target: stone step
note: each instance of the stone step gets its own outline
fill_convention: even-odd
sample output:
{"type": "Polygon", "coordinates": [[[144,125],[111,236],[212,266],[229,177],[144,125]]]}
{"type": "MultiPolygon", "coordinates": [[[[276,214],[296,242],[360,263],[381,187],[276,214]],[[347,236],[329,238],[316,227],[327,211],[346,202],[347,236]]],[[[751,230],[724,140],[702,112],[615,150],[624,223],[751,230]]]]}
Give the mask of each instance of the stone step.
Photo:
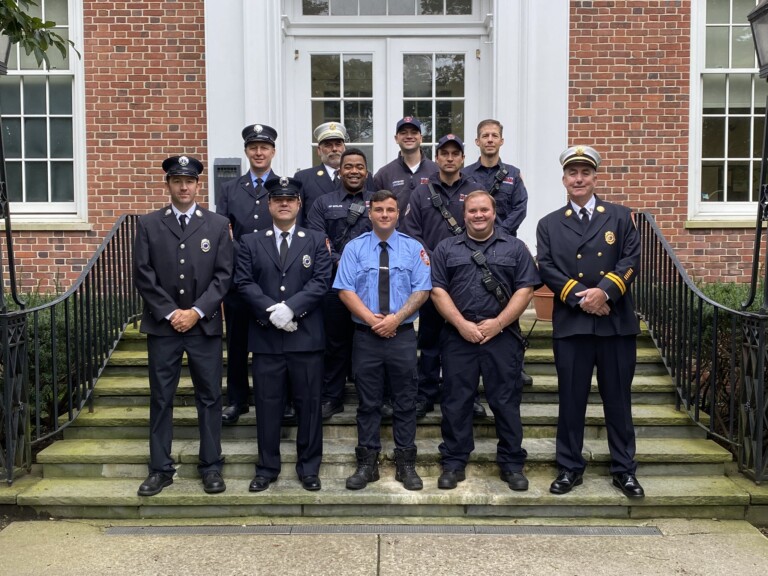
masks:
{"type": "MultiPolygon", "coordinates": [[[[94,390],[95,404],[99,406],[136,406],[148,404],[150,392],[146,374],[129,374],[122,375],[107,375],[100,378],[94,390]]],[[[674,404],[674,387],[667,373],[659,375],[639,375],[634,379],[632,391],[633,404],[674,404]]],[[[548,402],[557,402],[557,376],[536,373],[533,386],[524,388],[523,395],[523,402],[543,403],[548,402]]],[[[180,380],[176,396],[176,405],[190,405],[194,392],[190,376],[183,376],[180,380]]],[[[345,404],[354,408],[357,402],[357,396],[354,384],[348,381],[345,394],[345,404]]],[[[593,378],[592,389],[589,399],[590,403],[600,403],[600,398],[595,377],[593,378]]],[[[222,379],[222,391],[226,393],[226,380],[222,379]]],[[[480,386],[481,394],[485,393],[481,380],[480,386]]]]}
{"type": "Polygon", "coordinates": [[[513,492],[497,478],[471,474],[454,490],[438,490],[434,479],[428,478],[422,491],[407,491],[389,475],[363,490],[354,492],[345,489],[343,480],[325,480],[321,491],[307,492],[301,488],[292,471],[287,471],[266,492],[248,493],[248,479],[227,479],[227,491],[214,495],[205,494],[198,479],[180,478],[155,497],[139,497],[136,493],[140,481],[135,478],[44,478],[18,493],[15,503],[61,518],[135,519],[140,518],[211,518],[257,516],[306,517],[379,517],[384,516],[466,518],[478,517],[515,518],[530,517],[549,518],[662,518],[669,517],[743,519],[750,502],[750,494],[725,476],[641,477],[647,496],[640,500],[629,500],[612,486],[610,478],[587,473],[583,485],[564,496],[549,494],[549,486],[554,476],[550,471],[535,471],[529,474],[530,488],[525,492],[513,492]]]}
{"type": "MultiPolygon", "coordinates": [[[[43,477],[128,477],[141,478],[146,475],[149,449],[147,440],[125,440],[86,439],[58,441],[37,454],[37,462],[43,465],[43,477]]],[[[641,475],[699,475],[724,473],[724,464],[732,460],[731,453],[710,440],[702,439],[654,439],[642,438],[637,440],[637,459],[641,475]]],[[[325,478],[344,479],[355,470],[354,438],[341,439],[325,439],[321,475],[325,478]]],[[[224,473],[227,477],[250,478],[253,474],[258,452],[256,439],[228,440],[222,442],[222,452],[225,458],[224,473]]],[[[528,453],[527,470],[545,468],[555,470],[555,438],[525,438],[523,444],[528,453]]],[[[495,476],[499,473],[496,464],[496,440],[492,438],[477,438],[469,466],[474,474],[495,476]]],[[[172,448],[172,456],[178,467],[178,475],[182,477],[197,477],[198,441],[176,439],[172,448]]],[[[417,470],[424,477],[437,477],[440,473],[438,439],[423,439],[418,442],[417,470]]],[[[607,474],[610,457],[607,442],[603,439],[587,439],[584,445],[583,454],[591,472],[607,474]]],[[[290,438],[281,442],[281,453],[284,470],[292,470],[296,460],[295,444],[290,438]]],[[[381,459],[381,470],[392,476],[394,463],[394,446],[391,441],[384,441],[381,459]]]]}
{"type": "MultiPolygon", "coordinates": [[[[149,408],[145,406],[105,406],[95,409],[93,413],[84,412],[66,428],[65,438],[146,438],[149,421],[149,408]]],[[[685,412],[676,410],[670,405],[641,405],[633,406],[633,419],[639,437],[700,437],[704,432],[697,426],[693,425],[685,412]]],[[[552,404],[522,403],[521,415],[526,435],[530,437],[554,437],[559,406],[552,404]]],[[[347,409],[341,413],[335,415],[324,424],[324,437],[356,437],[355,410],[347,409]]],[[[197,438],[197,412],[194,406],[179,406],[174,411],[174,435],[178,438],[197,438]]],[[[247,413],[242,415],[237,425],[223,427],[222,437],[227,439],[255,437],[256,416],[253,408],[247,413]]],[[[604,419],[601,405],[593,404],[587,407],[585,436],[590,437],[604,437],[604,419]]],[[[434,411],[419,419],[417,427],[417,438],[439,437],[440,409],[437,405],[434,411]]],[[[475,438],[496,436],[492,415],[486,418],[475,420],[475,438]]],[[[391,437],[391,426],[385,421],[382,427],[382,437],[391,437]]],[[[284,434],[288,437],[294,437],[295,425],[284,425],[284,434]]]]}

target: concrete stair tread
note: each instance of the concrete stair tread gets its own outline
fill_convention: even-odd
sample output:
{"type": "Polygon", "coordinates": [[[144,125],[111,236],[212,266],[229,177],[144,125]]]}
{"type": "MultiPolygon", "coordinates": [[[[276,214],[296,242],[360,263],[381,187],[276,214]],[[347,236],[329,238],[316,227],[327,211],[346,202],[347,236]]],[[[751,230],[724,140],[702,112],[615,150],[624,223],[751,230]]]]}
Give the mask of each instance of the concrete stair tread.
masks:
{"type": "Polygon", "coordinates": [[[530,488],[525,492],[513,492],[497,478],[468,476],[455,490],[438,490],[434,478],[427,478],[423,491],[408,491],[392,478],[385,477],[360,491],[350,491],[345,488],[343,479],[325,480],[321,491],[307,492],[301,488],[292,471],[287,472],[265,492],[248,493],[249,479],[227,479],[227,492],[215,495],[204,494],[200,480],[180,478],[155,497],[139,497],[136,493],[141,480],[136,478],[96,479],[42,479],[17,494],[17,505],[38,507],[53,506],[123,507],[134,506],[208,506],[221,507],[221,515],[231,515],[227,506],[250,505],[302,505],[306,511],[308,506],[428,506],[583,506],[607,507],[688,506],[745,506],[749,504],[750,494],[725,476],[692,476],[681,478],[651,477],[640,478],[647,496],[640,500],[629,500],[612,486],[610,477],[585,475],[584,484],[567,495],[557,496],[548,492],[554,475],[543,471],[529,474],[530,488]]]}
{"type": "MultiPolygon", "coordinates": [[[[37,461],[41,464],[85,463],[106,464],[145,463],[148,458],[148,440],[128,440],[86,439],[58,441],[38,454],[37,461]]],[[[637,442],[637,459],[639,463],[722,463],[731,461],[731,454],[713,441],[701,439],[639,438],[637,442]]],[[[354,465],[354,449],[356,442],[353,438],[343,439],[325,439],[323,461],[327,464],[345,464],[354,465]]],[[[222,452],[227,463],[255,463],[257,454],[256,439],[248,440],[222,440],[222,452]]],[[[524,438],[523,445],[528,453],[528,463],[554,463],[555,438],[524,438]]],[[[172,456],[175,462],[196,464],[198,457],[198,442],[194,440],[175,440],[172,449],[172,456]]],[[[496,438],[476,438],[470,464],[484,462],[495,463],[496,451],[496,438]]],[[[583,455],[588,462],[604,463],[610,461],[607,440],[589,439],[584,442],[583,455]]],[[[418,465],[438,464],[440,439],[418,440],[418,465]]],[[[295,441],[285,440],[280,443],[283,463],[290,463],[296,460],[295,441]]],[[[383,446],[383,457],[391,462],[394,458],[392,441],[384,441],[383,446]]]]}
{"type": "MultiPolygon", "coordinates": [[[[84,412],[69,426],[149,426],[149,406],[103,406],[96,409],[91,413],[84,412]]],[[[633,408],[633,417],[635,426],[650,426],[654,425],[675,426],[692,426],[691,421],[685,411],[677,411],[672,405],[651,405],[635,404],[633,408]]],[[[520,406],[523,425],[556,425],[558,410],[557,404],[539,403],[524,403],[520,406]]],[[[197,414],[195,406],[179,406],[174,409],[174,421],[176,426],[197,426],[197,414]]],[[[334,425],[355,426],[355,410],[348,409],[325,422],[325,426],[334,425]]],[[[593,404],[587,407],[586,421],[587,425],[604,425],[603,409],[601,405],[593,404]]],[[[439,423],[441,417],[438,405],[434,411],[419,420],[419,425],[439,423]]],[[[248,413],[241,416],[238,426],[247,425],[255,426],[255,410],[251,409],[248,413]]],[[[489,416],[486,420],[476,421],[477,424],[493,422],[489,416]]]]}
{"type": "MultiPolygon", "coordinates": [[[[120,396],[149,396],[149,386],[146,374],[137,375],[128,375],[102,376],[98,381],[95,388],[95,397],[120,396]]],[[[666,373],[657,375],[637,375],[634,379],[632,389],[634,393],[648,393],[673,392],[675,388],[671,378],[666,373]]],[[[526,394],[543,392],[550,393],[557,393],[557,379],[556,375],[533,374],[534,381],[533,386],[524,388],[524,399],[526,394]]],[[[183,375],[180,380],[177,395],[191,395],[193,391],[191,378],[183,375]]],[[[593,378],[592,392],[598,392],[596,378],[593,378]]],[[[353,387],[352,383],[348,383],[347,387],[353,387]]]]}

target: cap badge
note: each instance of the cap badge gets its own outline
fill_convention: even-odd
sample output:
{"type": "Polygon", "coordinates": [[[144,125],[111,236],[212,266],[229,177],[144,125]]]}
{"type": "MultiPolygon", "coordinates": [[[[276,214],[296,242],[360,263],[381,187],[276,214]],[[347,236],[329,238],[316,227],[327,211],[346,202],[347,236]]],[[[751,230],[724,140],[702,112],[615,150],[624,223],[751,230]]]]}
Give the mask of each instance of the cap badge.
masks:
{"type": "Polygon", "coordinates": [[[302,231],[298,231],[297,234],[298,236],[302,238],[305,237],[306,234],[302,231]]]}
{"type": "Polygon", "coordinates": [[[453,140],[457,137],[453,134],[449,134],[445,137],[449,140],[453,140]]]}
{"type": "Polygon", "coordinates": [[[205,238],[201,240],[201,248],[202,252],[206,253],[210,251],[211,247],[211,244],[209,239],[205,238]]]}
{"type": "Polygon", "coordinates": [[[616,240],[615,235],[612,231],[607,231],[605,234],[605,240],[607,244],[612,245],[614,244],[616,240]]]}
{"type": "Polygon", "coordinates": [[[255,132],[258,134],[259,134],[263,131],[263,127],[259,124],[255,124],[253,128],[254,132],[255,132]]]}
{"type": "Polygon", "coordinates": [[[181,156],[178,161],[179,165],[183,167],[187,166],[189,163],[189,159],[185,156],[181,156]]]}
{"type": "Polygon", "coordinates": [[[583,156],[585,151],[583,146],[577,146],[574,151],[577,156],[583,156]]]}
{"type": "Polygon", "coordinates": [[[282,188],[287,188],[289,184],[289,181],[287,177],[283,176],[279,178],[279,183],[282,188]]]}
{"type": "Polygon", "coordinates": [[[413,117],[409,116],[407,116],[403,118],[404,123],[405,122],[411,122],[413,119],[413,117]]]}
{"type": "Polygon", "coordinates": [[[329,130],[334,131],[336,130],[336,124],[332,122],[332,123],[329,124],[329,130]]]}
{"type": "Polygon", "coordinates": [[[311,266],[312,262],[311,257],[308,255],[304,255],[302,258],[302,264],[305,268],[309,268],[311,266]]]}

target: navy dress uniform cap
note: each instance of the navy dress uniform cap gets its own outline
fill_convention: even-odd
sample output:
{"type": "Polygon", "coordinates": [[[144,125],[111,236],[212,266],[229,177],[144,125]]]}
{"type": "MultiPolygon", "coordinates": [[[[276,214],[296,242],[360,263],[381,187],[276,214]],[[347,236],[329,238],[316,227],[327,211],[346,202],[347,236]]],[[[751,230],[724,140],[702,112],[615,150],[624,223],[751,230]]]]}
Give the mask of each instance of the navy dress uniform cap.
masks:
{"type": "Polygon", "coordinates": [[[404,126],[410,126],[416,129],[420,132],[422,131],[422,124],[419,119],[411,116],[406,116],[397,122],[396,129],[396,133],[400,131],[404,126]]]}
{"type": "Polygon", "coordinates": [[[325,140],[332,139],[339,139],[345,142],[349,140],[348,132],[343,124],[336,122],[327,122],[316,127],[314,131],[314,136],[317,142],[319,143],[325,140]]]}
{"type": "Polygon", "coordinates": [[[453,134],[448,134],[439,139],[436,150],[438,150],[449,143],[453,142],[453,143],[457,144],[463,155],[464,151],[464,144],[462,140],[457,136],[453,134]]]}
{"type": "Polygon", "coordinates": [[[267,180],[264,186],[268,193],[269,198],[287,197],[290,198],[300,198],[300,196],[302,185],[301,181],[288,177],[281,177],[267,180]]]}
{"type": "Polygon", "coordinates": [[[274,146],[278,135],[275,129],[265,124],[253,124],[245,127],[242,131],[242,135],[245,145],[251,142],[263,142],[268,143],[274,146]]]}
{"type": "Polygon", "coordinates": [[[585,163],[591,166],[596,170],[598,169],[602,161],[601,157],[597,151],[592,147],[581,145],[577,145],[569,148],[562,152],[559,159],[562,167],[566,166],[573,163],[585,163]]]}
{"type": "Polygon", "coordinates": [[[203,164],[197,159],[191,156],[183,155],[179,156],[172,156],[163,161],[162,168],[166,173],[166,177],[177,175],[184,176],[190,176],[197,179],[204,169],[203,164]]]}

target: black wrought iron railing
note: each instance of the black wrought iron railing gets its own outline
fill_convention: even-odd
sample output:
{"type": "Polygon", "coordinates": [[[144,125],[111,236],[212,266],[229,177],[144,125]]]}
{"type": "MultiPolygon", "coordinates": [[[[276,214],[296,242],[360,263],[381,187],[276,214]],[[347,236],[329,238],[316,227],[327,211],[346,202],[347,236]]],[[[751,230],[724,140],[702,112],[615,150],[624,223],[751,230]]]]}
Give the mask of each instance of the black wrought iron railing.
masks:
{"type": "Polygon", "coordinates": [[[78,279],[66,292],[47,303],[34,307],[0,314],[0,327],[3,346],[2,366],[4,385],[0,402],[0,478],[12,483],[15,470],[28,468],[31,464],[31,446],[56,434],[74,420],[83,409],[91,409],[94,386],[126,326],[141,310],[141,300],[133,285],[132,272],[132,255],[137,219],[133,214],[120,217],[88,263],[78,279]]]}
{"type": "Polygon", "coordinates": [[[638,213],[636,219],[642,242],[642,257],[641,272],[632,288],[637,310],[644,320],[661,354],[677,390],[677,408],[686,410],[694,422],[705,428],[711,436],[730,448],[736,457],[741,471],[757,482],[768,479],[768,406],[765,389],[766,381],[766,331],[768,316],[757,313],[733,310],[710,299],[693,283],[649,213],[638,213]]]}

